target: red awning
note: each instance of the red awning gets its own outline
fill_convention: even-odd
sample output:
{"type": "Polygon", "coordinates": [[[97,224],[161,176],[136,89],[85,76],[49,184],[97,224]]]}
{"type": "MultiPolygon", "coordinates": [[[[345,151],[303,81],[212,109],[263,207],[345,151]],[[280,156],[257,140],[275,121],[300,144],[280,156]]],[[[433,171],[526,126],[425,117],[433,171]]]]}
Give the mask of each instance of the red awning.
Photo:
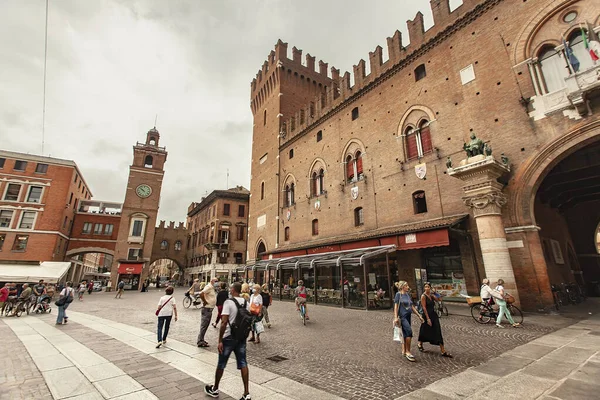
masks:
{"type": "Polygon", "coordinates": [[[407,250],[441,246],[449,246],[449,233],[447,228],[441,229],[411,233],[399,236],[398,237],[398,250],[407,250]]]}
{"type": "Polygon", "coordinates": [[[118,273],[121,274],[130,274],[134,275],[142,273],[143,265],[142,263],[132,263],[130,264],[119,264],[118,273]]]}

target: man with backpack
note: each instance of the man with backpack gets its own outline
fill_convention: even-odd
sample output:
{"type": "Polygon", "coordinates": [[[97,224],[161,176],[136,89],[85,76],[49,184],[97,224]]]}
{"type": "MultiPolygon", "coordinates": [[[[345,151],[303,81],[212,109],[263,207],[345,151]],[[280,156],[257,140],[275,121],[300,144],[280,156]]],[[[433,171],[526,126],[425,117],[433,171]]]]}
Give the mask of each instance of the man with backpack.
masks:
{"type": "Polygon", "coordinates": [[[252,400],[249,391],[249,373],[246,358],[246,342],[248,335],[251,331],[254,318],[249,311],[250,305],[241,295],[241,283],[236,282],[231,285],[230,292],[232,297],[226,300],[223,305],[221,326],[220,326],[218,347],[219,355],[214,384],[205,386],[205,393],[214,398],[219,397],[219,384],[231,353],[235,354],[237,363],[237,367],[241,372],[242,379],[244,386],[244,393],[240,400],[252,400]]]}
{"type": "Polygon", "coordinates": [[[125,284],[123,280],[120,280],[119,284],[118,282],[117,290],[118,288],[115,298],[121,298],[121,297],[123,293],[125,284]]]}

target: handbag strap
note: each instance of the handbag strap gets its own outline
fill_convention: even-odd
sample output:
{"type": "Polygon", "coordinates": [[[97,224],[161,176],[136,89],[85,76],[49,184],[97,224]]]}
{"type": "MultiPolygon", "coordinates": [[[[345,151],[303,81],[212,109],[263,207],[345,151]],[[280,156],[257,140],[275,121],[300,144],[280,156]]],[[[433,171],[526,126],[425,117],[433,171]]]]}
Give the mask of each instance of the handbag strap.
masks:
{"type": "Polygon", "coordinates": [[[174,297],[172,295],[164,304],[159,307],[158,312],[160,312],[165,305],[174,297]]]}

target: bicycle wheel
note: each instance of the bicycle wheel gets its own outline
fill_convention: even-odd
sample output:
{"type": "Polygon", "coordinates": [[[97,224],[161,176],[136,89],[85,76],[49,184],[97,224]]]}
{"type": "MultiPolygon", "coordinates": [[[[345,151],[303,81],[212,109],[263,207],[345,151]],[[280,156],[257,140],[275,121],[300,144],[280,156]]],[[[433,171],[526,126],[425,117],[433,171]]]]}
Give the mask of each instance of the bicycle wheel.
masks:
{"type": "Polygon", "coordinates": [[[14,314],[16,317],[20,317],[22,314],[22,308],[19,306],[17,306],[14,314]]]}
{"type": "Polygon", "coordinates": [[[474,320],[479,323],[482,324],[487,324],[491,320],[490,313],[489,309],[485,306],[481,305],[475,305],[471,306],[471,314],[474,320]]]}
{"type": "Polygon", "coordinates": [[[523,322],[523,314],[521,310],[517,307],[513,305],[509,305],[508,309],[516,324],[517,323],[522,324],[523,322]]]}
{"type": "Polygon", "coordinates": [[[305,307],[302,303],[301,307],[300,312],[303,324],[304,326],[306,323],[306,319],[305,312],[306,314],[305,307]]]}
{"type": "Polygon", "coordinates": [[[185,308],[189,308],[191,306],[192,302],[191,298],[189,297],[184,297],[183,302],[184,309],[185,308]]]}
{"type": "Polygon", "coordinates": [[[436,306],[435,310],[438,317],[439,318],[443,317],[442,316],[443,310],[440,308],[442,307],[436,306]]]}
{"type": "Polygon", "coordinates": [[[28,315],[32,312],[33,312],[36,305],[36,303],[34,302],[32,302],[28,304],[27,307],[26,312],[27,310],[27,315],[28,315]]]}
{"type": "Polygon", "coordinates": [[[448,316],[449,314],[447,307],[444,305],[442,305],[442,312],[444,316],[448,316]]]}

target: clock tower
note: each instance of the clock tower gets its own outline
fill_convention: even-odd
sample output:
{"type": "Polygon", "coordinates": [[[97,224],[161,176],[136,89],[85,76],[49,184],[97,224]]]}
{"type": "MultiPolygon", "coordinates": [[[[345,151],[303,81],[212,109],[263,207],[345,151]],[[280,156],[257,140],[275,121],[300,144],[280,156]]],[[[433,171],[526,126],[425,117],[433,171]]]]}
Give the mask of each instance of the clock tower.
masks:
{"type": "Polygon", "coordinates": [[[133,162],[129,169],[129,176],[127,184],[125,197],[122,209],[118,235],[111,273],[111,281],[114,288],[120,280],[124,281],[127,289],[141,289],[143,280],[147,277],[152,248],[164,174],[164,166],[167,156],[166,148],[159,146],[160,135],[155,127],[147,132],[145,144],[138,142],[133,148],[133,162]]]}

